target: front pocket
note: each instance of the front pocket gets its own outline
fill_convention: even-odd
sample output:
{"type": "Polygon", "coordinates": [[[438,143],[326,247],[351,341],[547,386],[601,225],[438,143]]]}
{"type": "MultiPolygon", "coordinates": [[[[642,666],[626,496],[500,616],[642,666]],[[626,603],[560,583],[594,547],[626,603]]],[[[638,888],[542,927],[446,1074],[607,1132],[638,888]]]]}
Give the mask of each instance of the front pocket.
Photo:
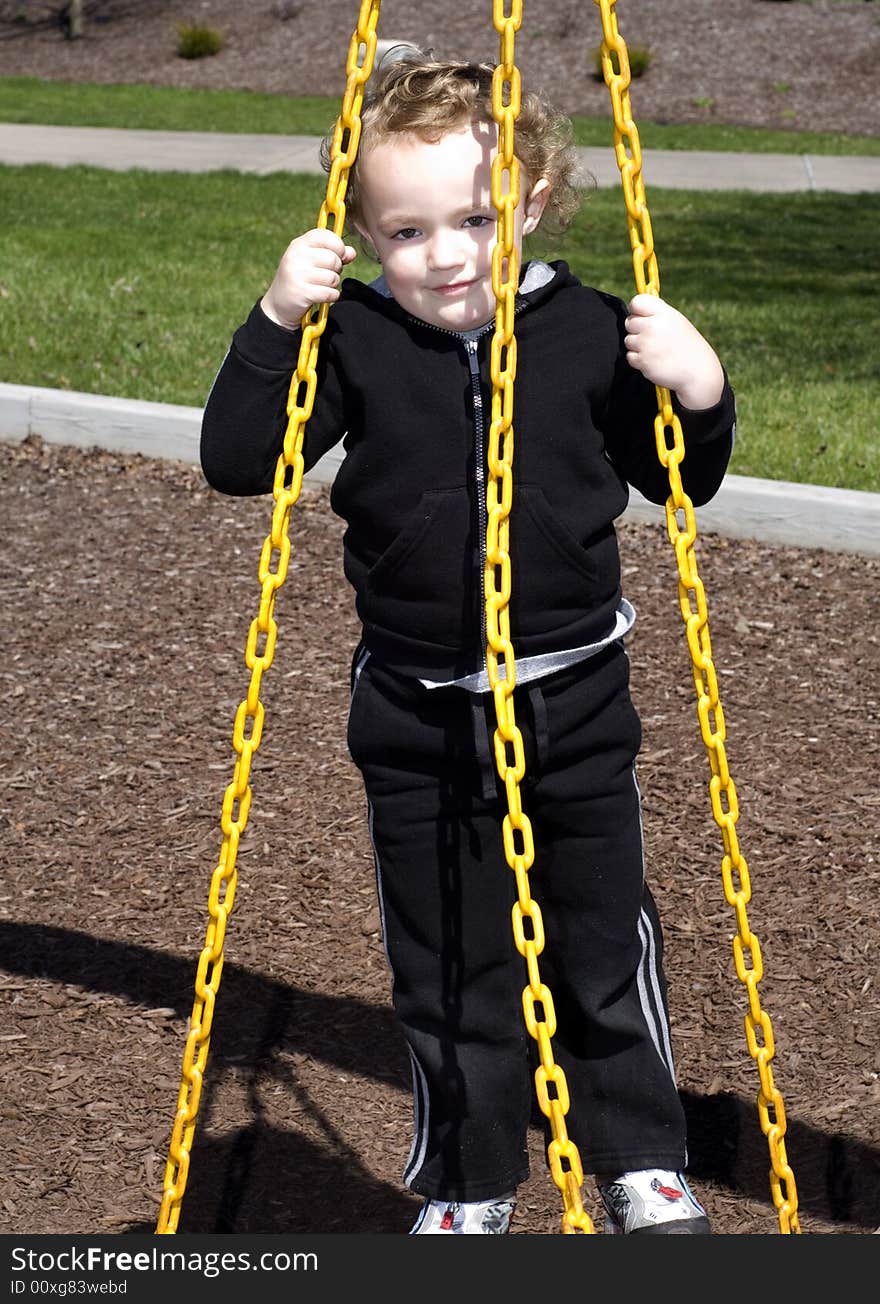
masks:
{"type": "MultiPolygon", "coordinates": [[[[529,525],[538,531],[547,545],[558,553],[561,560],[571,565],[585,578],[592,581],[596,574],[596,568],[590,554],[560,520],[558,514],[554,512],[542,489],[536,486],[524,485],[515,492],[522,510],[520,517],[527,515],[529,523],[523,531],[523,541],[528,542],[529,525]]],[[[544,549],[538,548],[539,553],[544,549]]]]}
{"type": "Polygon", "coordinates": [[[397,536],[370,570],[365,583],[363,618],[371,625],[394,634],[448,648],[459,648],[468,625],[477,577],[475,544],[469,493],[463,488],[426,491],[397,536]]]}
{"type": "Polygon", "coordinates": [[[553,508],[541,488],[533,485],[524,485],[514,489],[514,508],[511,524],[511,627],[514,639],[554,634],[564,640],[567,630],[577,627],[596,609],[614,598],[620,580],[616,537],[612,526],[582,544],[553,508]]]}

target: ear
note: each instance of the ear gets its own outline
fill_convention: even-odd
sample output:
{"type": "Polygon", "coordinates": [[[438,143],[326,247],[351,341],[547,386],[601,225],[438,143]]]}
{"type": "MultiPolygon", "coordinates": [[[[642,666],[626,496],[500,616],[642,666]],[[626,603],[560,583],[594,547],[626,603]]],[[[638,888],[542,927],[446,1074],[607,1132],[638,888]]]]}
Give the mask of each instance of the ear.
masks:
{"type": "Polygon", "coordinates": [[[550,193],[550,182],[545,178],[540,178],[532,187],[526,199],[524,207],[523,235],[527,235],[536,229],[542,218],[550,193]]]}
{"type": "Polygon", "coordinates": [[[352,225],[356,231],[363,245],[363,250],[369,258],[381,265],[381,260],[365,227],[357,221],[353,221],[352,225]]]}

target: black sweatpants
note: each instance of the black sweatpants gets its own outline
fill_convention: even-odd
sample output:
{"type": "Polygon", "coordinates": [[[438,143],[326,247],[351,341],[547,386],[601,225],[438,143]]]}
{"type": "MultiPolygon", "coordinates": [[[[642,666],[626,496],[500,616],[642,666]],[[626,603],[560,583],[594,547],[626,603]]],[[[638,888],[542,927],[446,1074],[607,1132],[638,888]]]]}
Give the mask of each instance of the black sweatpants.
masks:
{"type": "MultiPolygon", "coordinates": [[[[505,856],[501,830],[508,800],[496,775],[492,742],[495,725],[494,698],[451,687],[427,689],[415,680],[394,675],[358,650],[347,736],[351,755],[364,777],[394,1007],[411,1053],[414,1089],[414,1140],[403,1178],[408,1188],[434,1199],[480,1200],[508,1192],[528,1176],[526,1139],[534,1097],[533,1063],[536,1045],[525,1027],[521,997],[528,980],[524,960],[515,947],[511,919],[517,884],[505,856]]],[[[529,873],[530,889],[543,914],[547,942],[538,966],[554,998],[558,1027],[552,1041],[554,1057],[564,1070],[572,1102],[565,1123],[587,1173],[613,1173],[650,1167],[680,1170],[686,1164],[684,1115],[674,1081],[659,920],[644,878],[640,801],[634,765],[642,730],[629,693],[629,662],[622,644],[616,643],[594,657],[514,691],[515,715],[525,743],[526,775],[520,789],[535,841],[535,862],[529,873]]]]}

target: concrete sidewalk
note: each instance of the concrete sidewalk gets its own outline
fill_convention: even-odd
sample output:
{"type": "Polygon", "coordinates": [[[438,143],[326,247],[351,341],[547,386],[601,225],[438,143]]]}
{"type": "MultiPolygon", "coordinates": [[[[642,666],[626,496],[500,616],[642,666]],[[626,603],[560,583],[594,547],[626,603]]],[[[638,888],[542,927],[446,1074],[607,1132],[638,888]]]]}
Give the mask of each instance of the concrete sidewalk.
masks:
{"type": "MultiPolygon", "coordinates": [[[[304,136],[247,135],[10,124],[0,124],[0,163],[18,165],[41,163],[57,166],[82,165],[118,170],[205,172],[226,169],[260,175],[278,172],[321,173],[318,138],[304,136]]],[[[822,191],[861,193],[880,191],[880,157],[772,154],[696,151],[645,150],[642,175],[647,186],[702,190],[745,190],[771,192],[822,191]]],[[[621,182],[609,131],[609,147],[582,147],[578,150],[583,167],[594,176],[600,187],[618,186],[621,182]]]]}

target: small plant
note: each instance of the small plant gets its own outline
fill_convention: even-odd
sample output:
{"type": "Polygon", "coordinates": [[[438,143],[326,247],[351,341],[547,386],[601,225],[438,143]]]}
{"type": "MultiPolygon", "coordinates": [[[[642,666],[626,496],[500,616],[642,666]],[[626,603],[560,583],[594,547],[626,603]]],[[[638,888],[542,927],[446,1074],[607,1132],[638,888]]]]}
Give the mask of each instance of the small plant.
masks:
{"type": "MultiPolygon", "coordinates": [[[[643,47],[630,47],[627,52],[631,78],[634,80],[640,78],[647,70],[653,58],[651,50],[643,47]]],[[[602,46],[595,48],[593,53],[594,65],[594,79],[598,81],[604,81],[602,54],[602,46]]],[[[619,60],[616,50],[610,49],[610,58],[614,75],[618,75],[620,71],[619,60]]]]}
{"type": "Polygon", "coordinates": [[[178,56],[187,59],[196,59],[216,55],[222,49],[226,39],[218,29],[182,23],[177,23],[178,38],[177,49],[178,56]]]}
{"type": "Polygon", "coordinates": [[[711,111],[715,105],[715,99],[709,95],[701,95],[692,99],[692,105],[696,108],[704,109],[711,111]]]}

